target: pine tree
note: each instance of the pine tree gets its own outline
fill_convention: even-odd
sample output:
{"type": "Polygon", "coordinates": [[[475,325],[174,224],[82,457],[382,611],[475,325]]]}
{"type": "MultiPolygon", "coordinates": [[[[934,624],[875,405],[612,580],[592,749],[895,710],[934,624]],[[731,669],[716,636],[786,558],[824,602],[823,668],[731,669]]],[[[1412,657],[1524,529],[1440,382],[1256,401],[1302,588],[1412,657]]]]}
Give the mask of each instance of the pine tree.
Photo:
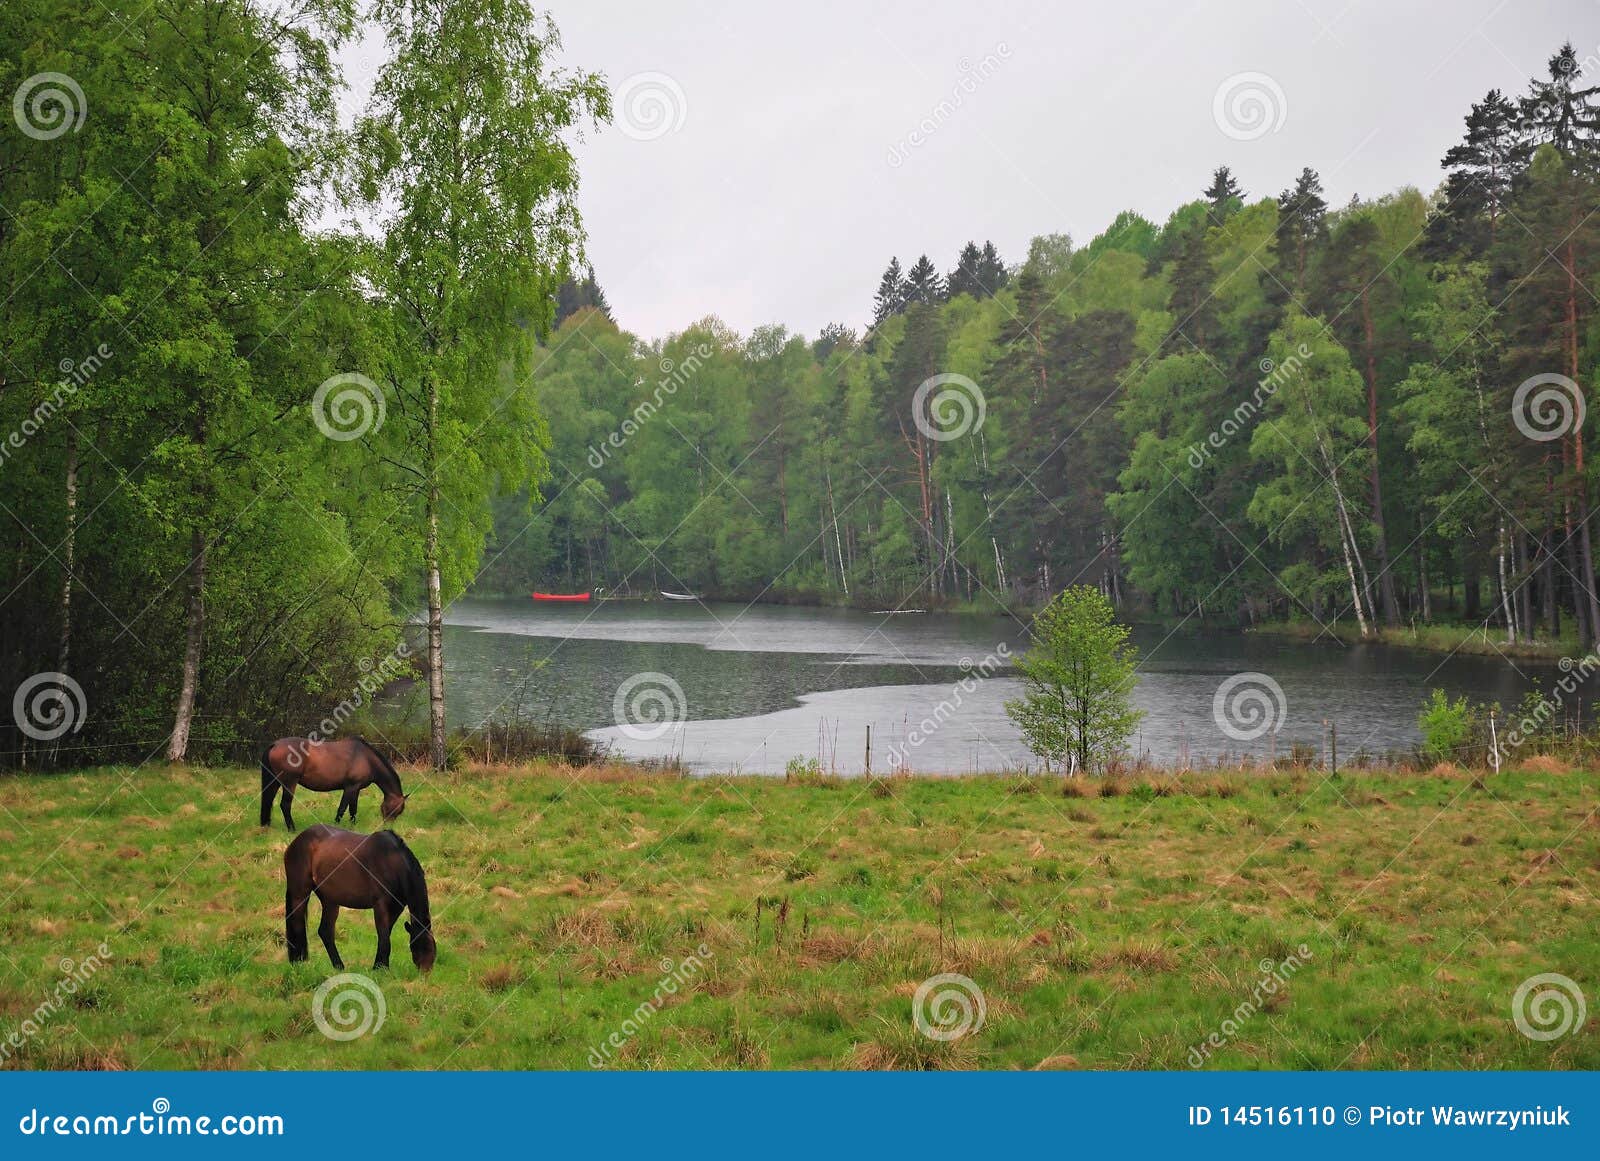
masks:
{"type": "Polygon", "coordinates": [[[958,257],[956,268],[949,275],[947,281],[948,296],[952,299],[965,293],[974,298],[981,298],[986,295],[987,289],[981,280],[980,271],[982,255],[975,242],[969,241],[962,249],[958,257]]]}
{"type": "Polygon", "coordinates": [[[1530,94],[1522,99],[1521,110],[1525,124],[1534,144],[1551,143],[1580,173],[1600,168],[1600,112],[1595,100],[1600,86],[1580,87],[1581,69],[1570,41],[1549,59],[1550,80],[1532,80],[1530,94]]]}
{"type": "Polygon", "coordinates": [[[1318,174],[1309,166],[1302,170],[1293,189],[1287,189],[1278,195],[1279,216],[1275,243],[1281,268],[1293,275],[1292,292],[1297,295],[1302,292],[1313,251],[1327,239],[1326,217],[1327,206],[1318,174]]]}
{"type": "Polygon", "coordinates": [[[1470,257],[1481,256],[1494,244],[1514,178],[1525,169],[1531,147],[1522,128],[1517,106],[1496,89],[1488,91],[1483,101],[1474,104],[1465,121],[1467,130],[1463,141],[1446,152],[1441,164],[1448,171],[1441,208],[1428,222],[1427,251],[1433,255],[1461,254],[1470,257]]]}
{"type": "Polygon", "coordinates": [[[1227,166],[1220,166],[1214,172],[1212,182],[1203,194],[1209,206],[1209,214],[1212,224],[1220,225],[1241,207],[1243,202],[1243,193],[1227,166]]]}
{"type": "Polygon", "coordinates": [[[927,255],[921,255],[906,274],[905,285],[905,304],[918,303],[937,305],[945,300],[946,294],[944,281],[927,255]]]}
{"type": "Polygon", "coordinates": [[[874,299],[873,319],[872,324],[874,328],[880,325],[887,319],[903,311],[907,300],[906,284],[898,258],[893,257],[884,272],[874,299]]]}
{"type": "Polygon", "coordinates": [[[992,241],[986,241],[982,250],[978,267],[980,285],[984,287],[988,295],[992,296],[1005,287],[1009,281],[1009,273],[996,248],[992,241]]]}

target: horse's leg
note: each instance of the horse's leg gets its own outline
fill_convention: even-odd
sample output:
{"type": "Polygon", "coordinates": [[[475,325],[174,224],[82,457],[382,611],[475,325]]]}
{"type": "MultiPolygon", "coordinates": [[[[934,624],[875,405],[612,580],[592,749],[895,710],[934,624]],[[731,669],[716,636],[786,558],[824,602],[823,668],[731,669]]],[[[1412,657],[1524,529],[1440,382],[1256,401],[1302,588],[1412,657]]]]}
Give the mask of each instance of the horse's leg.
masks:
{"type": "Polygon", "coordinates": [[[285,905],[286,942],[289,962],[301,962],[308,958],[306,927],[306,912],[309,900],[309,891],[295,881],[295,877],[292,873],[286,890],[285,905]]]}
{"type": "Polygon", "coordinates": [[[355,818],[354,797],[351,791],[347,789],[343,792],[336,814],[335,823],[340,822],[344,814],[348,811],[352,820],[355,818]]]}
{"type": "Polygon", "coordinates": [[[375,923],[377,935],[377,949],[373,969],[387,968],[389,964],[391,945],[391,932],[399,914],[399,909],[386,895],[378,900],[374,908],[375,923]]]}
{"type": "Polygon", "coordinates": [[[281,811],[287,828],[291,833],[296,830],[292,817],[291,808],[294,795],[294,787],[284,784],[280,801],[281,811]]]}
{"type": "Polygon", "coordinates": [[[333,966],[341,970],[345,967],[335,944],[335,926],[341,908],[336,904],[323,900],[322,918],[319,927],[319,935],[328,953],[333,966]]]}
{"type": "Polygon", "coordinates": [[[361,788],[357,787],[347,792],[349,803],[349,818],[353,824],[356,819],[357,807],[361,788]]]}

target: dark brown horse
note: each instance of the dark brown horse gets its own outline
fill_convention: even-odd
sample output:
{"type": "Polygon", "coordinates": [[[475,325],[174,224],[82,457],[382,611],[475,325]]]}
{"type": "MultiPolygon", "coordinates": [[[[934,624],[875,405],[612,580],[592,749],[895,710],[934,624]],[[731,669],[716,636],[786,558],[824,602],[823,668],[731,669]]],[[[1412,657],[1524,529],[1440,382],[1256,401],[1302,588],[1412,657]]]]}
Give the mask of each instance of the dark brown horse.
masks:
{"type": "Polygon", "coordinates": [[[328,742],[290,736],[276,740],[261,756],[261,827],[269,826],[273,799],[281,788],[281,810],[288,831],[296,830],[290,810],[297,785],[316,791],[343,791],[343,795],[334,820],[339,823],[347,811],[353,823],[360,790],[373,783],[384,793],[380,809],[383,820],[389,822],[402,814],[406,800],[396,769],[364,739],[355,736],[328,742]]]}
{"type": "Polygon", "coordinates": [[[284,856],[286,882],[285,919],[289,962],[299,962],[309,958],[306,928],[309,897],[315,893],[323,906],[318,932],[336,970],[345,967],[335,945],[335,927],[341,906],[374,911],[378,945],[373,968],[389,967],[391,930],[401,913],[409,909],[411,917],[405,922],[413,961],[422,972],[431,970],[436,956],[425,878],[419,861],[399,836],[387,830],[367,835],[319,824],[310,826],[291,841],[284,856]]]}

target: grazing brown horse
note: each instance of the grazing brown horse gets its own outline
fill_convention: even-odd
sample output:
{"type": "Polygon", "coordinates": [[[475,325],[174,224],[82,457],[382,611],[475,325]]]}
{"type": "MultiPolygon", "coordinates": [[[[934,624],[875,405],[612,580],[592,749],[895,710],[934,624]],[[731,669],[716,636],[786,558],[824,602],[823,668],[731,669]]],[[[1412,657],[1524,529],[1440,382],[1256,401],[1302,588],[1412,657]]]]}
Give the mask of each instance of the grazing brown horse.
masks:
{"type": "Polygon", "coordinates": [[[330,741],[315,741],[306,738],[290,737],[277,739],[261,756],[261,797],[260,826],[269,826],[273,799],[282,788],[281,810],[288,831],[296,830],[290,810],[297,785],[314,791],[343,791],[343,795],[334,822],[340,822],[347,810],[353,823],[360,790],[375,782],[383,793],[381,816],[387,822],[399,817],[406,806],[400,780],[393,766],[363,738],[353,737],[330,741]]]}
{"type": "Polygon", "coordinates": [[[323,906],[318,933],[336,970],[345,967],[335,945],[335,926],[341,907],[373,910],[378,937],[374,969],[389,967],[391,929],[403,911],[409,909],[412,917],[405,922],[413,961],[423,973],[432,969],[436,955],[425,878],[419,861],[399,836],[387,830],[365,835],[317,823],[293,838],[284,855],[286,883],[285,918],[289,962],[308,959],[307,912],[310,895],[315,894],[323,906]]]}

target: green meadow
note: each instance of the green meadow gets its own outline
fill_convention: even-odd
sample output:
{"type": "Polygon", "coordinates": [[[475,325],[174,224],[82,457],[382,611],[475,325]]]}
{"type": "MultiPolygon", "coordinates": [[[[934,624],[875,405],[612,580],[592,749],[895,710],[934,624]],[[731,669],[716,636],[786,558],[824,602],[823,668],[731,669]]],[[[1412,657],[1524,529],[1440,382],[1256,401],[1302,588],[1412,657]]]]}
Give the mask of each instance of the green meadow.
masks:
{"type": "MultiPolygon", "coordinates": [[[[397,827],[426,867],[439,946],[437,969],[420,976],[397,930],[392,970],[373,973],[371,913],[344,911],[338,932],[347,970],[374,977],[384,1020],[348,1041],[320,1030],[315,995],[333,972],[313,929],[309,964],[287,965],[282,942],[284,829],[259,829],[255,770],[148,767],[0,778],[0,1051],[8,1068],[718,1068],[1186,1068],[1600,1068],[1600,777],[1540,758],[1511,773],[1209,773],[1148,780],[682,778],[615,767],[472,768],[442,776],[403,771],[411,803],[397,827]],[[1589,1019],[1552,1040],[1530,1039],[1513,1022],[1513,997],[1523,980],[1553,971],[1585,991],[1589,1019]],[[971,981],[959,997],[932,990],[924,1026],[951,1039],[927,1035],[914,1019],[920,985],[945,972],[971,981]]],[[[300,793],[298,823],[331,822],[338,796],[300,793]]],[[[376,824],[377,796],[366,792],[358,828],[376,824]]]]}

